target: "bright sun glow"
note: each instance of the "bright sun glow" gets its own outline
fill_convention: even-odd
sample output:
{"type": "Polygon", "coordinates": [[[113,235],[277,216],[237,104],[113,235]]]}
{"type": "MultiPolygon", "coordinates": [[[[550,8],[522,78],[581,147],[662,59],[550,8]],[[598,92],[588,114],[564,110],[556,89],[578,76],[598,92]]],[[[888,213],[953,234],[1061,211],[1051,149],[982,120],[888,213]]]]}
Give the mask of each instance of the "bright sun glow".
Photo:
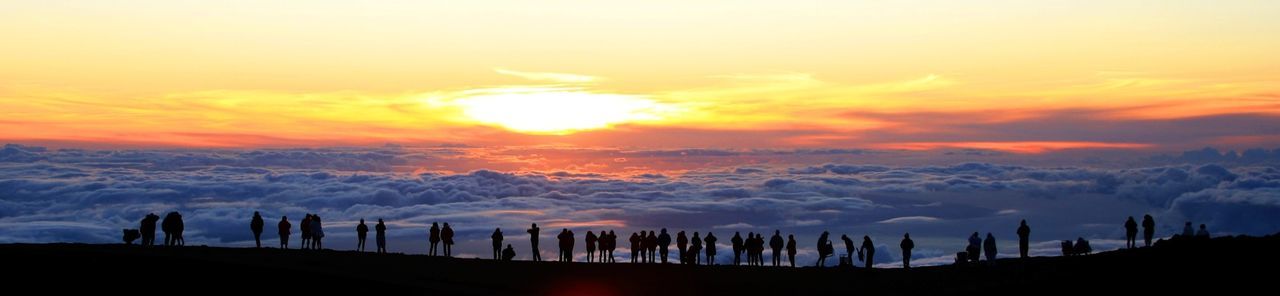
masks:
{"type": "Polygon", "coordinates": [[[510,130],[524,133],[564,135],[579,131],[605,128],[615,124],[638,121],[656,120],[661,118],[658,113],[661,107],[658,103],[644,97],[630,95],[593,93],[584,91],[559,89],[551,90],[534,89],[530,90],[480,94],[457,99],[455,103],[462,107],[464,115],[481,123],[501,126],[510,130]]]}

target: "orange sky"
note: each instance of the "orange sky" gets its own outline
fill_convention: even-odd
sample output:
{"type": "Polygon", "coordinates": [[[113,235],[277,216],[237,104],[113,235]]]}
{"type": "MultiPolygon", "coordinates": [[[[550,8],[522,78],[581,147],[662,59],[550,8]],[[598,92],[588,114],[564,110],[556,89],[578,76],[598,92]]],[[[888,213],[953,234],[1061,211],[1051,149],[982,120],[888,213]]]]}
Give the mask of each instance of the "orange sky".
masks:
{"type": "Polygon", "coordinates": [[[220,1],[212,4],[181,1],[14,1],[0,12],[0,141],[91,147],[227,147],[365,145],[386,143],[429,144],[691,147],[856,147],[902,149],[973,148],[1032,153],[1077,148],[1147,149],[1280,144],[1278,132],[1267,128],[1280,113],[1280,28],[1278,1],[645,1],[383,1],[375,5],[334,1],[220,1]]]}

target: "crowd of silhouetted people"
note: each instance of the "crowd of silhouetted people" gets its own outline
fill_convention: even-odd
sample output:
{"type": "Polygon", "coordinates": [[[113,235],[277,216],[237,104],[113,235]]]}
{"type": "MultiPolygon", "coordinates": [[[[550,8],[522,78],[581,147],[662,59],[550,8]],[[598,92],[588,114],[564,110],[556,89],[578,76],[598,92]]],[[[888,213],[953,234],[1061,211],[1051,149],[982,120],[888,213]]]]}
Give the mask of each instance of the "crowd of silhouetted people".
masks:
{"type": "MultiPolygon", "coordinates": [[[[765,266],[765,249],[771,250],[771,266],[782,266],[784,257],[791,268],[796,266],[797,242],[793,234],[787,234],[785,240],[780,230],[775,230],[767,241],[762,233],[749,232],[745,237],[736,231],[729,240],[733,254],[732,265],[741,265],[744,253],[747,266],[765,266]]],[[[138,229],[124,229],[124,239],[127,245],[140,238],[142,246],[154,246],[157,222],[164,235],[164,246],[182,246],[186,244],[183,236],[184,224],[181,214],[175,211],[167,214],[163,218],[153,213],[147,214],[141,221],[138,229]]],[[[718,238],[711,232],[701,235],[698,231],[688,235],[682,230],[674,233],[675,255],[680,265],[715,265],[718,238]]],[[[673,238],[665,227],[657,231],[645,230],[634,232],[628,237],[631,263],[667,263],[673,238]]],[[[968,237],[965,249],[956,253],[956,264],[969,264],[981,261],[996,262],[999,250],[994,234],[974,232],[968,237]]],[[[596,232],[588,230],[584,236],[586,262],[614,263],[618,237],[613,229],[596,232]]],[[[846,251],[840,256],[838,266],[854,266],[854,258],[864,263],[864,268],[873,268],[876,248],[869,235],[863,237],[860,245],[843,233],[840,237],[846,251]]],[[[428,231],[428,256],[452,257],[455,233],[450,224],[433,222],[428,231]]],[[[1145,215],[1140,223],[1131,216],[1124,222],[1125,248],[1138,248],[1137,237],[1140,226],[1143,236],[1143,246],[1151,246],[1157,228],[1153,216],[1145,215]]],[[[305,214],[298,227],[301,237],[300,249],[323,249],[324,230],[320,215],[305,214]]],[[[504,232],[496,227],[491,235],[493,260],[512,261],[518,255],[510,243],[504,245],[504,232]]],[[[556,236],[559,255],[557,261],[570,262],[574,261],[575,233],[564,227],[556,236]]],[[[837,256],[829,232],[824,231],[819,236],[815,246],[818,256],[815,266],[826,266],[828,257],[837,256]]],[[[1076,256],[1092,254],[1093,250],[1088,240],[1082,237],[1073,240],[1062,240],[1062,256],[1076,256]]],[[[1017,228],[1019,258],[1029,258],[1031,227],[1023,219],[1017,228]]],[[[1196,229],[1187,221],[1181,233],[1173,235],[1172,239],[1207,239],[1210,235],[1203,223],[1196,229]]],[[[279,248],[288,250],[294,225],[283,215],[278,223],[279,248]]],[[[539,248],[540,229],[535,222],[527,231],[531,243],[530,257],[531,261],[542,261],[539,248]]],[[[909,268],[915,243],[907,232],[899,243],[903,268],[909,268]]],[[[266,224],[260,213],[255,211],[249,224],[256,247],[261,248],[261,236],[266,224]]],[[[376,253],[387,253],[386,233],[388,228],[381,218],[373,228],[375,233],[376,253]]],[[[357,241],[356,251],[365,252],[366,240],[369,228],[361,218],[355,229],[357,241]]]]}

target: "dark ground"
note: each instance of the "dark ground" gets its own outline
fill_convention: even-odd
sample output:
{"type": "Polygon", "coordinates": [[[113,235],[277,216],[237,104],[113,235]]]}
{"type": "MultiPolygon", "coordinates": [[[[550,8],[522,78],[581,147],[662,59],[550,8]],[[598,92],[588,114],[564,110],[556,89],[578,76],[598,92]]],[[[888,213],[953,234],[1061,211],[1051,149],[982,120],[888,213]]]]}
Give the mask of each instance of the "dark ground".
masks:
{"type": "Polygon", "coordinates": [[[435,295],[687,295],[945,295],[1042,294],[1108,295],[1124,293],[1174,293],[1178,295],[1242,293],[1272,295],[1280,279],[1275,269],[1280,248],[1280,235],[1261,237],[1225,237],[1202,242],[1190,241],[1161,242],[1157,247],[1101,253],[1082,257],[1038,257],[1027,260],[1001,259],[994,265],[924,267],[911,269],[763,268],[755,267],[563,263],[497,262],[488,260],[435,258],[418,255],[381,255],[343,251],[316,251],[198,247],[167,248],[120,245],[58,244],[22,244],[0,245],[0,266],[4,266],[3,284],[11,289],[21,287],[47,292],[173,293],[258,295],[273,292],[296,293],[409,293],[435,295]]]}

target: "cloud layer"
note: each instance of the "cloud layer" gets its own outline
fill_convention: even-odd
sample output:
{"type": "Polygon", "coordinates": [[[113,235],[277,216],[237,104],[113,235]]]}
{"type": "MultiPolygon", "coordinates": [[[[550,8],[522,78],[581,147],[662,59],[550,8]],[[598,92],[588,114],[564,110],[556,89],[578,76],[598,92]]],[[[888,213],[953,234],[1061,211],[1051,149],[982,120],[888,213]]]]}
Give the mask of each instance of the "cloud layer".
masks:
{"type": "MultiPolygon", "coordinates": [[[[358,219],[385,219],[390,225],[392,251],[424,252],[426,229],[432,222],[450,222],[460,234],[459,252],[471,257],[486,254],[489,234],[498,226],[523,255],[527,255],[527,226],[535,221],[544,227],[543,240],[550,240],[560,228],[572,228],[580,240],[586,232],[613,229],[624,237],[639,228],[713,232],[726,244],[734,232],[772,232],[775,228],[796,236],[802,248],[801,263],[812,262],[814,240],[822,230],[857,238],[870,234],[880,251],[876,261],[887,266],[898,260],[897,242],[906,231],[917,241],[916,259],[943,264],[970,232],[991,232],[1002,240],[1001,253],[1016,254],[1013,231],[1019,219],[1028,219],[1034,230],[1033,240],[1046,243],[1036,254],[1053,254],[1053,241],[1081,237],[1103,241],[1121,238],[1123,218],[1150,213],[1157,217],[1160,237],[1173,234],[1188,220],[1205,224],[1218,234],[1265,234],[1280,231],[1280,170],[1271,165],[1160,165],[1131,168],[1049,167],[976,163],[934,166],[857,165],[851,164],[729,166],[702,170],[597,173],[576,171],[490,170],[480,169],[459,173],[404,168],[427,162],[448,163],[461,149],[416,150],[394,147],[367,149],[221,150],[55,150],[10,144],[0,151],[0,242],[117,242],[120,228],[135,228],[142,215],[177,210],[184,213],[190,243],[246,247],[252,240],[247,224],[253,211],[261,211],[270,222],[285,214],[295,221],[305,213],[317,213],[325,218],[330,247],[347,249],[354,244],[352,228],[358,219]]],[[[641,165],[662,152],[630,152],[627,164],[641,165]]],[[[704,150],[705,158],[726,157],[704,150]]]]}

